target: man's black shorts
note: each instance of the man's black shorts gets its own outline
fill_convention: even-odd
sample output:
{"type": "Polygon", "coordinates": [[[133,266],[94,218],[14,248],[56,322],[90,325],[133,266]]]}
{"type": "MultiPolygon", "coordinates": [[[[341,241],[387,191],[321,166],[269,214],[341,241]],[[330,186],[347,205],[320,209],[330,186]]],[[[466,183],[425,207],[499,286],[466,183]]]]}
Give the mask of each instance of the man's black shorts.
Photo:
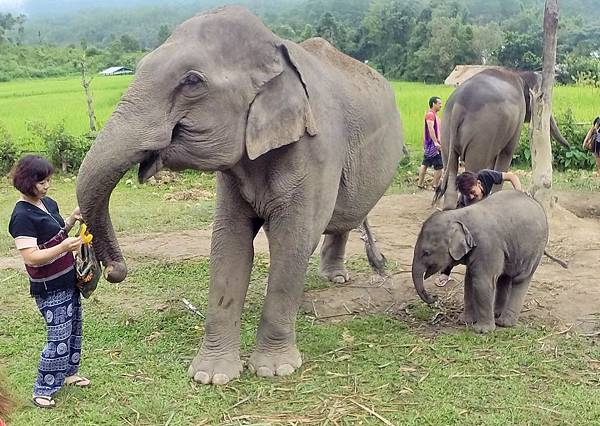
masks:
{"type": "Polygon", "coordinates": [[[427,167],[433,167],[435,171],[436,170],[440,170],[443,169],[443,163],[441,153],[438,153],[438,154],[432,157],[424,157],[422,164],[423,165],[427,167]]]}

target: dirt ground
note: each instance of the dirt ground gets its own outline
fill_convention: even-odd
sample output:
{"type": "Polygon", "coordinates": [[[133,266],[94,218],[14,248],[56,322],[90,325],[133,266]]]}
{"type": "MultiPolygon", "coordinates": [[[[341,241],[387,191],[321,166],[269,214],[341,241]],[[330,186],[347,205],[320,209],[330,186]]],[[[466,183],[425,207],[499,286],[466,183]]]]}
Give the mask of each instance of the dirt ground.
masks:
{"type": "MultiPolygon", "coordinates": [[[[550,233],[548,251],[570,263],[566,270],[545,257],[534,276],[523,311],[521,322],[543,323],[561,330],[573,330],[589,336],[600,336],[600,271],[598,267],[600,256],[600,194],[558,192],[559,204],[549,215],[550,233]]],[[[384,276],[350,270],[351,278],[349,283],[306,291],[302,309],[306,314],[320,321],[341,319],[364,313],[383,312],[408,321],[414,320],[418,313],[419,301],[411,280],[410,267],[414,246],[421,224],[431,212],[430,203],[432,194],[429,190],[417,193],[385,196],[368,217],[379,247],[389,261],[389,274],[384,276]]],[[[118,239],[130,263],[153,258],[179,260],[208,256],[210,249],[210,230],[192,230],[183,232],[125,235],[118,239]]],[[[436,288],[431,277],[426,284],[431,293],[439,295],[439,300],[430,315],[430,326],[443,328],[460,326],[457,315],[462,311],[462,281],[464,277],[464,267],[460,266],[453,271],[453,280],[444,288],[436,288]]],[[[363,243],[358,232],[351,232],[346,253],[349,259],[366,259],[363,243]]],[[[0,268],[22,268],[20,258],[0,258],[0,268]]],[[[261,231],[255,243],[256,252],[268,253],[267,239],[261,231]]]]}

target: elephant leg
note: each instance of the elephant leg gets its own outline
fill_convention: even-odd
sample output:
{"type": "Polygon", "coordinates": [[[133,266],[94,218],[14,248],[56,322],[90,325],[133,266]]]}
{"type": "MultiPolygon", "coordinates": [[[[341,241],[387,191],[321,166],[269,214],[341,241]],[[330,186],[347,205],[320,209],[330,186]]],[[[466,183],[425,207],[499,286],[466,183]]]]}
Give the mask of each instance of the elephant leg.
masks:
{"type": "Polygon", "coordinates": [[[468,270],[467,270],[464,282],[464,311],[459,318],[460,321],[466,324],[470,325],[476,322],[476,315],[474,310],[473,301],[473,282],[472,277],[468,270]]]}
{"type": "Polygon", "coordinates": [[[507,301],[510,296],[511,288],[511,278],[505,275],[501,275],[498,280],[496,287],[496,293],[494,311],[494,315],[496,319],[501,315],[505,308],[507,301]]]}
{"type": "Polygon", "coordinates": [[[531,278],[531,276],[519,280],[513,279],[510,294],[505,308],[501,315],[496,320],[496,325],[503,327],[508,327],[516,325],[518,319],[526,296],[531,278]]]}
{"type": "Polygon", "coordinates": [[[447,182],[445,190],[443,209],[448,210],[455,209],[457,205],[458,198],[458,194],[456,188],[456,179],[458,171],[458,165],[459,161],[458,154],[452,149],[449,154],[448,163],[444,166],[447,168],[446,172],[448,176],[447,182]]]}
{"type": "Polygon", "coordinates": [[[310,236],[309,226],[299,226],[288,223],[279,223],[276,230],[272,225],[266,229],[269,240],[269,247],[271,264],[268,282],[268,288],[257,333],[256,347],[248,362],[249,369],[261,377],[283,376],[292,374],[302,363],[301,355],[296,346],[295,324],[296,318],[303,294],[303,289],[306,272],[310,255],[317,246],[321,233],[310,236]]]}
{"type": "Polygon", "coordinates": [[[345,283],[349,278],[347,270],[344,264],[345,253],[345,249],[349,234],[349,231],[341,234],[332,234],[326,235],[323,244],[322,244],[320,264],[320,275],[325,278],[335,283],[345,283]]]}
{"type": "Polygon", "coordinates": [[[473,309],[475,312],[476,321],[473,326],[474,330],[479,333],[487,333],[495,330],[494,313],[495,285],[495,280],[486,269],[480,267],[477,271],[472,271],[472,296],[473,309]]]}
{"type": "Polygon", "coordinates": [[[219,197],[215,214],[211,245],[210,268],[211,272],[204,338],[201,348],[188,369],[188,375],[198,382],[204,384],[224,384],[239,376],[242,370],[242,364],[239,356],[240,342],[240,320],[249,282],[253,259],[253,240],[263,221],[252,217],[251,209],[227,183],[228,178],[220,176],[217,180],[217,191],[219,197]]]}
{"type": "MultiPolygon", "coordinates": [[[[494,166],[494,170],[501,172],[507,172],[510,167],[512,160],[514,150],[519,142],[520,132],[513,136],[511,141],[498,155],[495,162],[494,166]]],[[[494,185],[492,189],[492,193],[496,192],[502,189],[502,184],[494,185]]]]}

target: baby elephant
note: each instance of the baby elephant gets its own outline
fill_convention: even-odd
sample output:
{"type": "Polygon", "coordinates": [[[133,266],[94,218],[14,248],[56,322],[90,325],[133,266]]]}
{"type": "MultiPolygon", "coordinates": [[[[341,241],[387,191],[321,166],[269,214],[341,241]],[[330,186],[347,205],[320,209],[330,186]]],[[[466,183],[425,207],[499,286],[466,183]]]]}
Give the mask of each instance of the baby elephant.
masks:
{"type": "Polygon", "coordinates": [[[512,326],[516,324],[531,279],[543,255],[548,238],[548,226],[545,211],[539,203],[524,193],[507,189],[466,208],[433,213],[423,225],[415,247],[412,268],[413,282],[420,297],[427,303],[432,304],[436,300],[424,290],[423,281],[444,268],[461,264],[466,265],[464,300],[464,321],[472,324],[475,331],[482,333],[494,331],[496,325],[503,327],[512,326]]]}

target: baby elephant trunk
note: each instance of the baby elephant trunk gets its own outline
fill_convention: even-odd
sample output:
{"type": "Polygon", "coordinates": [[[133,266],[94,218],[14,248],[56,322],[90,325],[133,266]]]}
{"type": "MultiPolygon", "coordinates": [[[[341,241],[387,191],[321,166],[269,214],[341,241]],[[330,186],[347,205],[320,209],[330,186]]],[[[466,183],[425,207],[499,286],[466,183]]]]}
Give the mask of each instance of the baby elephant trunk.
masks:
{"type": "Polygon", "coordinates": [[[431,295],[425,290],[424,285],[424,281],[427,270],[423,267],[415,263],[413,259],[412,276],[413,282],[416,290],[419,295],[424,302],[428,304],[433,304],[437,299],[436,297],[431,295]]]}

